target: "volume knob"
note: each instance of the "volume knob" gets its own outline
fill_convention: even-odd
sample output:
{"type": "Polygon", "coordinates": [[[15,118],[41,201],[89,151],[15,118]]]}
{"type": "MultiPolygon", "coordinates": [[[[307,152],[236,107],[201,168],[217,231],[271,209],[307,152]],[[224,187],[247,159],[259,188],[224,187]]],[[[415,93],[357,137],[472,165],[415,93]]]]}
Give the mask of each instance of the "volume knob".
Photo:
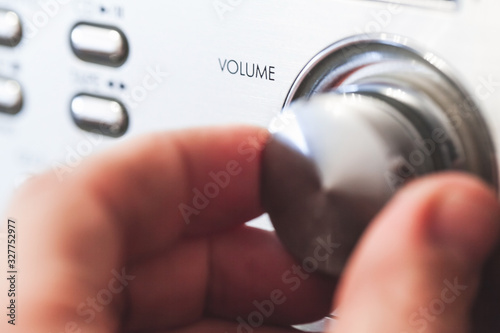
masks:
{"type": "Polygon", "coordinates": [[[415,152],[422,152],[419,144],[423,139],[416,128],[391,105],[377,98],[355,94],[325,94],[315,96],[308,101],[295,102],[287,111],[293,115],[287,126],[281,131],[274,134],[263,153],[262,170],[262,199],[280,238],[294,255],[303,259],[317,256],[317,247],[324,243],[335,244],[330,256],[315,259],[320,269],[337,276],[342,270],[350,254],[367,224],[390,198],[396,188],[408,180],[436,170],[431,154],[418,154],[418,160],[409,161],[415,152]]]}
{"type": "Polygon", "coordinates": [[[282,242],[295,257],[330,275],[339,275],[367,225],[399,188],[413,178],[445,170],[459,170],[474,174],[497,188],[497,168],[492,140],[479,108],[461,86],[447,74],[445,64],[430,53],[419,53],[405,44],[397,44],[404,38],[384,36],[380,40],[359,36],[335,44],[318,54],[303,70],[293,85],[285,104],[286,125],[273,135],[263,152],[261,194],[262,202],[282,242]]]}

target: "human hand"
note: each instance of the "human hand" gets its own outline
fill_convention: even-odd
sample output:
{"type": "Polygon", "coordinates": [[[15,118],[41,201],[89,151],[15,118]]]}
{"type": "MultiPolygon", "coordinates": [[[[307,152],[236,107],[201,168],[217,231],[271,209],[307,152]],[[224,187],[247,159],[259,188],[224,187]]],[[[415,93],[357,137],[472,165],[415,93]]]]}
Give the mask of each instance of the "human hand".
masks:
{"type": "Polygon", "coordinates": [[[247,127],[227,129],[201,129],[152,135],[130,142],[88,160],[62,182],[49,173],[34,178],[19,190],[7,215],[16,219],[18,227],[19,276],[16,326],[4,325],[8,321],[2,319],[2,332],[75,333],[146,332],[235,332],[249,324],[248,313],[259,312],[250,322],[259,324],[258,332],[284,332],[289,330],[278,326],[317,319],[328,313],[334,284],[330,279],[317,275],[298,275],[292,271],[297,266],[292,258],[286,253],[273,233],[247,227],[243,223],[261,214],[259,198],[259,153],[268,136],[265,130],[247,127]],[[196,193],[205,192],[206,184],[213,184],[204,200],[196,193]],[[281,304],[268,308],[271,297],[281,304]],[[267,307],[262,311],[256,309],[256,303],[267,307]]]}
{"type": "MultiPolygon", "coordinates": [[[[17,327],[5,326],[8,332],[74,333],[147,332],[291,332],[287,325],[318,319],[330,310],[335,281],[318,274],[307,274],[283,249],[273,234],[240,225],[261,213],[259,198],[259,152],[267,137],[262,130],[246,127],[229,129],[204,129],[153,135],[92,158],[61,183],[51,173],[37,177],[19,191],[7,215],[18,220],[20,274],[17,327]],[[204,192],[208,183],[219,184],[218,194],[212,185],[213,197],[202,199],[193,188],[204,192]],[[218,183],[213,178],[221,172],[229,175],[228,185],[222,175],[218,183]]],[[[481,266],[497,239],[499,216],[496,199],[490,190],[476,180],[457,174],[435,176],[417,181],[401,191],[370,226],[349,263],[336,294],[339,320],[334,332],[466,332],[468,313],[475,294],[481,266]],[[432,306],[441,313],[432,313],[432,306]]]]}

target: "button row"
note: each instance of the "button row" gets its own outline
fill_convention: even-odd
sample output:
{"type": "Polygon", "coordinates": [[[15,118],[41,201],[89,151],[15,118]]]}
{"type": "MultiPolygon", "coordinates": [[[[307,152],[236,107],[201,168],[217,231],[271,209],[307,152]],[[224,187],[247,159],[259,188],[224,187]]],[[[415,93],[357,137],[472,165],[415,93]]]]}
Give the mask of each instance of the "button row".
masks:
{"type": "Polygon", "coordinates": [[[22,27],[21,22],[19,16],[15,12],[7,10],[0,10],[0,45],[11,47],[16,46],[20,42],[22,35],[22,27]]]}
{"type": "MultiPolygon", "coordinates": [[[[116,28],[85,23],[79,23],[72,29],[70,38],[72,50],[77,57],[84,61],[114,67],[119,67],[127,60],[129,52],[128,42],[123,32],[116,28]]],[[[113,137],[118,137],[124,134],[128,128],[129,120],[126,108],[117,100],[100,96],[85,94],[80,94],[73,98],[71,105],[71,114],[77,126],[84,130],[113,137]]]]}
{"type": "MultiPolygon", "coordinates": [[[[72,117],[78,127],[84,130],[112,137],[120,137],[127,131],[129,123],[128,112],[122,103],[115,99],[87,94],[79,94],[73,98],[70,109],[72,117]]],[[[18,113],[21,109],[23,104],[23,98],[21,86],[17,81],[0,77],[0,113],[5,113],[13,115],[18,113]]]]}
{"type": "MultiPolygon", "coordinates": [[[[73,27],[70,37],[71,45],[74,54],[83,61],[115,67],[119,67],[127,60],[129,52],[129,48],[127,39],[122,31],[117,28],[87,23],[79,23],[73,27]]],[[[21,40],[22,36],[22,26],[20,18],[15,12],[8,10],[0,9],[0,45],[11,47],[17,46],[21,40]]]]}
{"type": "MultiPolygon", "coordinates": [[[[13,115],[18,113],[21,109],[23,104],[23,96],[20,84],[14,80],[0,77],[0,113],[5,113],[13,115]]],[[[22,37],[22,26],[20,18],[15,12],[8,10],[0,9],[0,46],[13,47],[18,45],[22,37]]]]}
{"type": "MultiPolygon", "coordinates": [[[[114,67],[119,67],[127,60],[129,52],[128,42],[123,32],[116,28],[86,23],[79,23],[73,27],[70,37],[71,46],[74,53],[78,58],[84,61],[114,67]]],[[[124,134],[128,128],[129,120],[126,108],[117,100],[110,98],[86,94],[79,94],[72,99],[71,106],[71,115],[78,127],[84,130],[114,137],[118,137],[124,134]]],[[[17,114],[21,110],[23,103],[23,94],[20,84],[14,80],[0,77],[0,113],[17,114]]],[[[0,45],[11,47],[18,45],[22,37],[22,25],[19,17],[14,11],[0,9],[0,45]]]]}

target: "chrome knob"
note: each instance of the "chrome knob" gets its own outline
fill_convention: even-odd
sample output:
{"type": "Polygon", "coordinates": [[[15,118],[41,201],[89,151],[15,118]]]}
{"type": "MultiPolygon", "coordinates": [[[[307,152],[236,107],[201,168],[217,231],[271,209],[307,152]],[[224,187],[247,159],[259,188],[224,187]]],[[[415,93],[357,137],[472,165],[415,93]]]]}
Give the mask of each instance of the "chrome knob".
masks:
{"type": "Polygon", "coordinates": [[[293,104],[288,111],[294,115],[282,132],[275,133],[263,152],[262,171],[262,196],[264,204],[281,239],[292,253],[302,259],[313,257],[316,247],[328,237],[328,242],[336,244],[335,252],[324,261],[319,261],[320,269],[331,274],[339,274],[367,224],[390,198],[395,189],[410,179],[435,171],[434,154],[424,154],[420,143],[424,141],[417,129],[391,105],[375,98],[358,94],[325,94],[315,96],[308,101],[300,101],[293,104]]]}
{"type": "Polygon", "coordinates": [[[421,54],[405,45],[396,45],[394,40],[376,40],[360,36],[358,39],[345,41],[326,49],[312,60],[298,77],[290,92],[283,112],[287,114],[288,124],[274,134],[263,151],[261,195],[264,208],[269,214],[278,236],[291,253],[300,260],[314,258],[319,270],[332,275],[340,275],[359,238],[370,221],[400,187],[411,179],[427,174],[444,170],[459,170],[473,173],[497,188],[497,169],[492,141],[479,109],[472,99],[451,76],[446,73],[444,64],[431,54],[421,54]],[[318,250],[327,241],[334,249],[329,255],[316,258],[318,250]]]}

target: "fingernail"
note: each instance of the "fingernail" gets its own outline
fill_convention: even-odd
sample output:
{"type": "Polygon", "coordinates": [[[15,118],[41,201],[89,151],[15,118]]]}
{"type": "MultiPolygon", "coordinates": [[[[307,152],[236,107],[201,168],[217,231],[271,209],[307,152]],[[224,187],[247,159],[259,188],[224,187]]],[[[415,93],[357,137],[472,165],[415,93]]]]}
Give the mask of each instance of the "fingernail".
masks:
{"type": "Polygon", "coordinates": [[[459,183],[451,185],[444,191],[434,210],[431,229],[435,240],[439,246],[454,252],[467,260],[475,261],[480,260],[482,261],[496,241],[499,230],[500,216],[496,196],[484,186],[475,180],[471,180],[464,183],[459,183]]]}

